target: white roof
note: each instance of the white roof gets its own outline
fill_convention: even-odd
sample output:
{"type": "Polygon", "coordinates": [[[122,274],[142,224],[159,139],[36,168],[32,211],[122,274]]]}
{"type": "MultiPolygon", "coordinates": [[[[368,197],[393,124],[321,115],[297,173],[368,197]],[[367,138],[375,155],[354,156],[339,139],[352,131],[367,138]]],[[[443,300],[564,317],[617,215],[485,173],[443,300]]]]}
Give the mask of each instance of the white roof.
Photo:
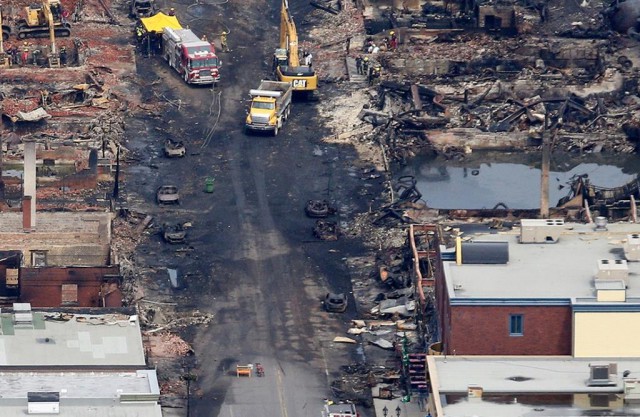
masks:
{"type": "MultiPolygon", "coordinates": [[[[593,225],[567,223],[562,227],[563,231],[557,243],[519,243],[519,227],[507,232],[495,233],[484,232],[462,235],[472,237],[472,241],[505,241],[509,243],[509,262],[505,264],[466,264],[458,265],[454,262],[444,262],[445,279],[452,302],[476,299],[563,299],[595,297],[594,279],[600,259],[624,259],[623,244],[629,233],[640,233],[640,224],[621,223],[609,224],[606,231],[595,231],[593,225]]],[[[629,273],[627,293],[628,302],[640,302],[640,262],[628,262],[629,273]]]]}
{"type": "Polygon", "coordinates": [[[159,395],[159,387],[155,370],[139,370],[135,371],[75,371],[53,372],[49,371],[41,372],[0,372],[0,409],[6,400],[13,399],[26,399],[29,392],[60,392],[61,401],[67,399],[118,399],[121,394],[152,394],[159,395]]]}
{"type": "MultiPolygon", "coordinates": [[[[566,404],[558,403],[559,395],[610,393],[619,395],[623,392],[622,375],[625,370],[630,371],[629,377],[640,377],[640,360],[602,360],[574,359],[570,357],[516,357],[430,356],[428,360],[433,393],[439,394],[446,417],[470,417],[564,416],[583,415],[592,411],[585,411],[578,402],[566,404]],[[589,363],[610,363],[617,363],[617,382],[611,386],[587,386],[590,374],[589,363]],[[468,398],[467,393],[469,386],[481,387],[483,391],[483,398],[468,398]]],[[[617,409],[615,415],[637,415],[638,409],[636,404],[617,409]]],[[[587,414],[591,415],[612,415],[610,414],[587,414]]]]}
{"type": "Polygon", "coordinates": [[[83,371],[63,372],[0,372],[0,414],[4,417],[15,417],[27,415],[29,393],[59,393],[59,413],[54,414],[63,417],[114,417],[162,417],[161,409],[157,402],[159,395],[159,389],[156,371],[147,369],[127,372],[119,371],[91,372],[83,371]]]}
{"type": "Polygon", "coordinates": [[[137,317],[120,314],[91,315],[87,314],[74,314],[66,321],[47,319],[47,315],[56,314],[34,311],[32,325],[14,324],[12,313],[0,313],[0,366],[132,366],[145,366],[145,359],[140,327],[137,317]]]}

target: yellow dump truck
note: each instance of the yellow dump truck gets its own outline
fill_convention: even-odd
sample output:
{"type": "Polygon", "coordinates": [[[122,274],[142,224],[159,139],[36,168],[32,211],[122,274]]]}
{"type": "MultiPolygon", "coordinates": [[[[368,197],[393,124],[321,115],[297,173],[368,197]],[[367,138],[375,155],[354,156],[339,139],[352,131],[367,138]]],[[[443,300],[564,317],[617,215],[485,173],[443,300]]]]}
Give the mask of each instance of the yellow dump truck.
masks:
{"type": "Polygon", "coordinates": [[[288,118],[290,112],[292,89],[291,82],[267,81],[263,80],[258,88],[250,90],[250,95],[252,98],[251,105],[246,119],[245,128],[246,133],[253,131],[271,131],[275,137],[288,118]]]}

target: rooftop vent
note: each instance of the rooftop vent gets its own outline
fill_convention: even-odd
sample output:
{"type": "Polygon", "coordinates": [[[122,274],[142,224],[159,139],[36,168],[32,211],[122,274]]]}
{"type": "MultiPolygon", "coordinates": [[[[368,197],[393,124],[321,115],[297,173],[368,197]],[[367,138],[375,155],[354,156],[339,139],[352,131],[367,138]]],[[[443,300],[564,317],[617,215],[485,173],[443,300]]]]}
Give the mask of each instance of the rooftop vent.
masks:
{"type": "Polygon", "coordinates": [[[14,326],[33,327],[33,316],[30,303],[14,303],[13,306],[14,316],[13,318],[14,326]]]}
{"type": "Polygon", "coordinates": [[[589,364],[590,372],[590,376],[588,382],[588,386],[607,386],[616,385],[617,373],[617,363],[610,363],[608,364],[589,364]]]}
{"type": "Polygon", "coordinates": [[[27,392],[28,404],[28,414],[60,414],[59,403],[60,396],[59,392],[27,392]]]}
{"type": "Polygon", "coordinates": [[[468,398],[482,398],[483,394],[483,388],[479,386],[469,385],[468,388],[468,398]]]}
{"type": "Polygon", "coordinates": [[[564,219],[522,219],[521,224],[520,243],[557,243],[564,227],[564,219]]]}
{"type": "Polygon", "coordinates": [[[598,268],[596,278],[598,280],[608,280],[623,281],[626,288],[628,285],[628,275],[629,271],[627,261],[618,259],[602,259],[598,261],[598,268]]]}
{"type": "Polygon", "coordinates": [[[640,261],[640,234],[629,234],[626,241],[624,245],[624,250],[625,258],[629,261],[640,261]]]}
{"type": "Polygon", "coordinates": [[[600,216],[599,216],[595,218],[595,230],[598,231],[604,231],[608,230],[607,227],[608,222],[606,217],[600,216]]]}

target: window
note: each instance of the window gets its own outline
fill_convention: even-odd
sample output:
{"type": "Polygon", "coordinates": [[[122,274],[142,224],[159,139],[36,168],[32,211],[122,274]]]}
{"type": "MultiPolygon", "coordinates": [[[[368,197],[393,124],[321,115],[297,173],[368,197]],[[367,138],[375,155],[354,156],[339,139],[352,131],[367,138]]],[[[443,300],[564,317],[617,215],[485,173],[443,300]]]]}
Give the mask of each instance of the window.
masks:
{"type": "Polygon", "coordinates": [[[47,266],[47,251],[31,251],[31,263],[33,267],[43,267],[47,266]]]}
{"type": "Polygon", "coordinates": [[[509,327],[509,332],[510,336],[522,336],[523,334],[523,315],[521,314],[512,314],[511,316],[510,314],[509,327]]]}

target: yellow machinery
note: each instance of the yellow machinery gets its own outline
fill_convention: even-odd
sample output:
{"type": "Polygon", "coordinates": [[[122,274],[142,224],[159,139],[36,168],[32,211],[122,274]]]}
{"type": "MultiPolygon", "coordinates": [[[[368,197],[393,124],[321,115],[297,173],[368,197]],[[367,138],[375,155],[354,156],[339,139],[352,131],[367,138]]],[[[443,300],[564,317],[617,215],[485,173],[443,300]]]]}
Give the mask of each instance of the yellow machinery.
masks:
{"type": "Polygon", "coordinates": [[[16,22],[17,32],[18,38],[22,39],[28,37],[51,37],[50,31],[53,26],[54,35],[60,37],[66,37],[70,36],[71,30],[71,25],[66,21],[60,0],[43,0],[42,6],[37,4],[25,7],[26,15],[26,19],[21,19],[16,22]]]}
{"type": "MultiPolygon", "coordinates": [[[[5,68],[10,66],[10,60],[4,49],[4,30],[2,36],[0,36],[0,67],[4,67],[5,68]]],[[[0,7],[0,22],[2,22],[2,11],[0,7]]]]}
{"type": "Polygon", "coordinates": [[[49,34],[51,42],[51,49],[50,54],[48,58],[49,62],[49,66],[52,68],[60,68],[60,59],[57,51],[55,37],[55,27],[53,14],[50,5],[47,0],[43,0],[43,8],[45,12],[46,19],[48,23],[49,29],[49,34]]]}
{"type": "Polygon", "coordinates": [[[290,13],[288,5],[288,0],[282,0],[280,35],[280,48],[276,49],[274,56],[274,64],[276,68],[276,73],[279,80],[285,82],[291,82],[294,92],[299,92],[312,93],[317,89],[318,81],[318,77],[310,66],[300,65],[299,56],[298,38],[295,24],[290,13]]]}

